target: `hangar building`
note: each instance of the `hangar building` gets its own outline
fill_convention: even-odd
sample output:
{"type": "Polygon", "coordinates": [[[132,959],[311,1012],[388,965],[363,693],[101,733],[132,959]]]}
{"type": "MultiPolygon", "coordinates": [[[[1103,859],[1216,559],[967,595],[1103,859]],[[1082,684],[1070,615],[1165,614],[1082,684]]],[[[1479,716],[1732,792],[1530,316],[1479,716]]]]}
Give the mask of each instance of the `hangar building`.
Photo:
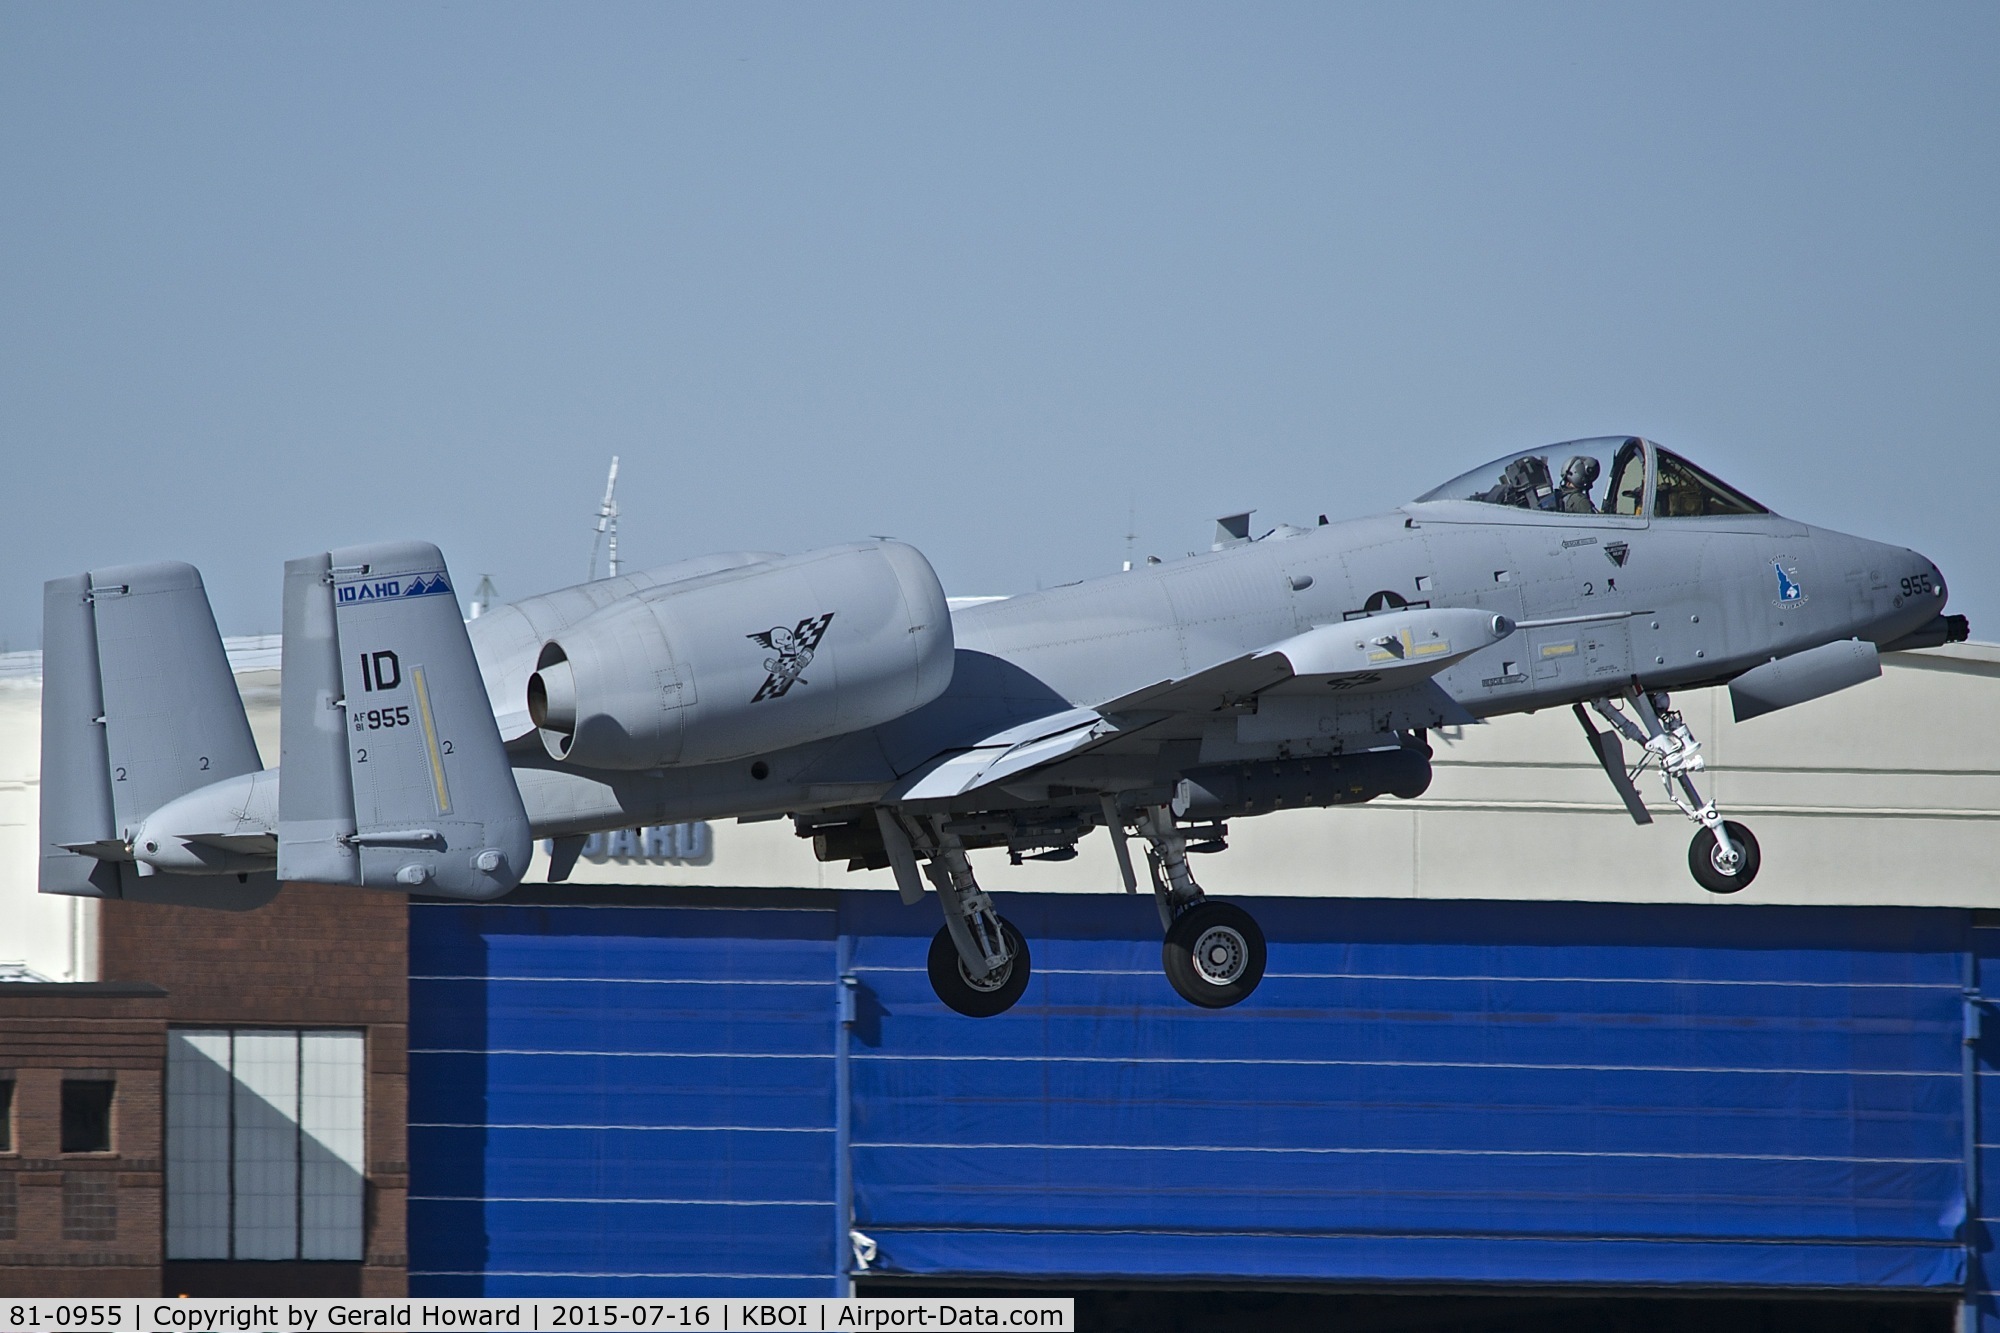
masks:
{"type": "MultiPolygon", "coordinates": [[[[1986,1018],[2000,987],[1999,648],[1959,645],[1890,658],[1882,681],[1737,727],[1714,692],[1685,700],[1724,809],[1759,833],[1765,871],[1740,898],[1711,899],[1686,878],[1683,821],[1631,827],[1565,712],[1441,734],[1437,781],[1422,799],[1243,820],[1202,877],[1212,892],[1250,901],[1272,940],[1269,977],[1249,1003],[1217,1014],[1183,1006],[1161,978],[1152,904],[1122,895],[1102,840],[1068,864],[982,865],[988,885],[1034,946],[1035,982],[1015,1011],[980,1023],[950,1014],[930,996],[921,963],[935,914],[901,907],[884,877],[820,866],[780,822],[607,839],[567,886],[529,885],[498,905],[444,904],[296,885],[246,914],[34,896],[36,679],[31,662],[0,664],[0,948],[22,980],[0,983],[0,1075],[11,1096],[0,1183],[0,1284],[11,1290],[225,1290],[772,1293],[1029,1283],[1365,1292],[1637,1292],[1870,1300],[2000,1328],[1987,1262],[2000,1030],[1986,1018]],[[64,1138],[104,1098],[104,1134],[64,1138]]],[[[261,741],[275,733],[271,645],[232,643],[261,741]]]]}

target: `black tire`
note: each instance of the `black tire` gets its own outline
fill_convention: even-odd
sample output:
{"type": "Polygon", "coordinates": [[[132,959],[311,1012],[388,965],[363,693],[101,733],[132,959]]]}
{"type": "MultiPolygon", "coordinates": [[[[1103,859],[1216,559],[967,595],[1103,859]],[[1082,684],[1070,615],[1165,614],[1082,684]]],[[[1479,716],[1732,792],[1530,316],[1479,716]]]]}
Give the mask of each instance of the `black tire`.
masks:
{"type": "Polygon", "coordinates": [[[1260,927],[1248,913],[1228,903],[1205,901],[1180,914],[1167,931],[1163,948],[1163,964],[1169,982],[1181,996],[1197,1006],[1215,1009],[1233,1006],[1249,996],[1260,984],[1266,965],[1266,942],[1260,927]]]}
{"type": "Polygon", "coordinates": [[[1021,934],[1003,918],[999,923],[1011,957],[998,979],[973,980],[967,973],[948,928],[941,928],[934,937],[928,955],[928,975],[936,995],[946,1006],[963,1015],[978,1018],[995,1016],[1012,1007],[1023,996],[1031,974],[1031,954],[1021,934]]]}
{"type": "Polygon", "coordinates": [[[1712,830],[1705,827],[1696,834],[1690,844],[1688,857],[1691,874],[1704,889],[1716,894],[1731,894],[1748,887],[1759,871],[1761,862],[1759,843],[1747,827],[1733,821],[1724,821],[1724,827],[1741,855],[1736,867],[1726,868],[1718,863],[1718,842],[1712,830]]]}

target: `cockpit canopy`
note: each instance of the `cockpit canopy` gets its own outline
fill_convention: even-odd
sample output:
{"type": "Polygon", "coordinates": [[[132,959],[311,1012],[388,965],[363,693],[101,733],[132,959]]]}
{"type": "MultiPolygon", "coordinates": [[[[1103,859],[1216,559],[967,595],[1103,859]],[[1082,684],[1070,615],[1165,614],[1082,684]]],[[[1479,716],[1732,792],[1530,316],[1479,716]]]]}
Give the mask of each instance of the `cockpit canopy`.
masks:
{"type": "Polygon", "coordinates": [[[1679,456],[1639,438],[1614,436],[1583,439],[1513,454],[1473,470],[1419,497],[1417,503],[1462,500],[1561,514],[1672,518],[1770,513],[1768,509],[1679,456]]]}

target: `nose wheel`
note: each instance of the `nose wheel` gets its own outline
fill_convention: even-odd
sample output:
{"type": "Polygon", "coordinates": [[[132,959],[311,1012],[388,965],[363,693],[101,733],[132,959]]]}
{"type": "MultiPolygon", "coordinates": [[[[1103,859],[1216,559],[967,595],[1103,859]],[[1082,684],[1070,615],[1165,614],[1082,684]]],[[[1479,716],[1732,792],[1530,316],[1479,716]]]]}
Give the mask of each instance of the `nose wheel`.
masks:
{"type": "Polygon", "coordinates": [[[1699,743],[1666,692],[1635,691],[1631,696],[1593,700],[1591,706],[1621,735],[1643,746],[1640,761],[1629,772],[1624,768],[1623,753],[1616,735],[1596,731],[1579,704],[1574,710],[1608,774],[1636,823],[1652,822],[1632,782],[1645,767],[1656,763],[1669,798],[1699,829],[1688,848],[1691,874],[1704,890],[1727,895],[1748,887],[1759,871],[1761,860],[1757,840],[1743,824],[1723,819],[1713,800],[1704,800],[1693,777],[1706,768],[1699,743]],[[1631,718],[1619,709],[1620,703],[1630,706],[1631,718]]]}
{"type": "Polygon", "coordinates": [[[1261,981],[1266,963],[1266,943],[1261,929],[1249,914],[1228,903],[1203,901],[1179,914],[1167,931],[1163,947],[1163,964],[1168,980],[1178,994],[1195,1005],[1212,1009],[1227,1008],[1248,997],[1261,981]]]}
{"type": "Polygon", "coordinates": [[[1691,874],[1703,888],[1716,894],[1732,894],[1748,886],[1755,877],[1760,867],[1760,850],[1756,839],[1747,827],[1734,821],[1722,821],[1726,844],[1709,826],[1698,830],[1690,844],[1688,857],[1691,874]]]}

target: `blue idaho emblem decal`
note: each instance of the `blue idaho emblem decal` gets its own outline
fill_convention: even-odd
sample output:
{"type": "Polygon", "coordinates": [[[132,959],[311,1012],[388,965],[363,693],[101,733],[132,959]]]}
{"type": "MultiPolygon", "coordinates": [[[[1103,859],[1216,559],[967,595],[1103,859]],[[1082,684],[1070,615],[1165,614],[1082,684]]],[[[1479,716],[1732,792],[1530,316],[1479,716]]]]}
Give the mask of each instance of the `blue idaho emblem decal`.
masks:
{"type": "Polygon", "coordinates": [[[1774,560],[1773,565],[1777,580],[1779,592],[1778,600],[1780,604],[1800,602],[1806,599],[1803,588],[1796,578],[1796,567],[1788,571],[1782,562],[1774,560]]]}

